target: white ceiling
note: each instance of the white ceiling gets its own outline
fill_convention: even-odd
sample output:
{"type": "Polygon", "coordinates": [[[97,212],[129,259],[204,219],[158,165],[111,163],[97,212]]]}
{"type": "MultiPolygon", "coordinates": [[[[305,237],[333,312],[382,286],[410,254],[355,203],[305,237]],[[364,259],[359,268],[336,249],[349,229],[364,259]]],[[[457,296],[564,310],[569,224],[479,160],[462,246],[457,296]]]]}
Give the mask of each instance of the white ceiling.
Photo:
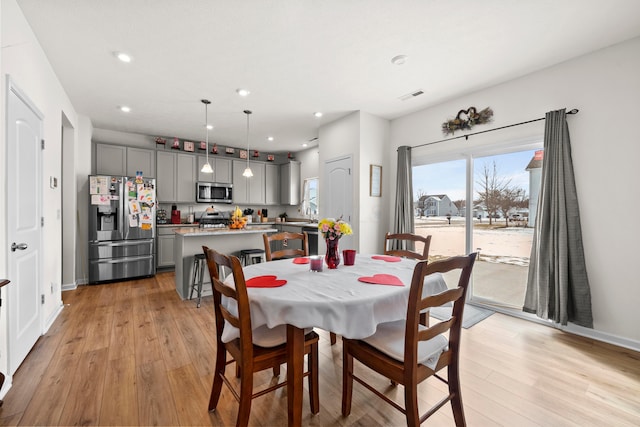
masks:
{"type": "Polygon", "coordinates": [[[242,110],[252,109],[250,147],[269,152],[300,151],[304,142],[316,137],[320,126],[359,109],[389,120],[498,83],[640,35],[640,0],[412,0],[191,0],[187,1],[165,0],[17,0],[77,111],[93,120],[93,127],[200,141],[204,139],[204,108],[201,98],[210,98],[209,121],[215,125],[209,141],[239,147],[246,145],[246,118],[242,110]],[[127,65],[115,59],[113,51],[126,51],[135,59],[127,65]],[[399,54],[409,55],[405,65],[392,65],[391,58],[399,54]],[[404,102],[398,97],[420,89],[425,93],[404,102]],[[236,95],[236,88],[248,88],[252,92],[246,99],[236,95]],[[126,115],[117,109],[124,104],[133,110],[126,115]],[[322,119],[313,118],[314,111],[324,111],[322,119]],[[273,135],[276,141],[266,142],[266,136],[273,135]]]}

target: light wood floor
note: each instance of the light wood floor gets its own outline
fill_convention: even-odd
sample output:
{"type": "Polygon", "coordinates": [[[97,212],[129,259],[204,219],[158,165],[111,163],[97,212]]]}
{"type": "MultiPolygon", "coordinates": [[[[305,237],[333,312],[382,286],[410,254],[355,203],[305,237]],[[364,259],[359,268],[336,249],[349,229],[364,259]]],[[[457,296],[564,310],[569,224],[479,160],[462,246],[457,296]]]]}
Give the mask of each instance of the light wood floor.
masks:
{"type": "MultiPolygon", "coordinates": [[[[99,286],[85,286],[63,294],[65,308],[46,335],[41,337],[19,370],[0,410],[0,425],[235,425],[237,405],[228,389],[224,388],[219,409],[214,413],[207,413],[215,345],[211,297],[198,310],[194,301],[181,301],[174,290],[173,273],[162,273],[153,278],[99,286]]],[[[640,354],[568,334],[498,313],[463,332],[461,367],[463,399],[468,426],[640,426],[640,354]]],[[[327,332],[317,331],[321,334],[320,353],[320,414],[310,415],[307,393],[304,397],[303,424],[314,426],[347,425],[366,426],[404,425],[404,417],[355,383],[352,414],[347,418],[341,417],[341,345],[330,346],[327,332]]],[[[251,424],[261,426],[286,425],[286,387],[253,401],[251,424]]],[[[422,406],[439,400],[443,383],[429,380],[420,387],[422,406]]],[[[447,405],[423,425],[453,426],[451,410],[447,405]]],[[[392,388],[385,379],[374,379],[390,395],[402,403],[402,388],[392,388]]],[[[269,371],[257,375],[257,385],[274,381],[269,371]]],[[[356,365],[356,370],[362,372],[366,368],[356,365]]]]}

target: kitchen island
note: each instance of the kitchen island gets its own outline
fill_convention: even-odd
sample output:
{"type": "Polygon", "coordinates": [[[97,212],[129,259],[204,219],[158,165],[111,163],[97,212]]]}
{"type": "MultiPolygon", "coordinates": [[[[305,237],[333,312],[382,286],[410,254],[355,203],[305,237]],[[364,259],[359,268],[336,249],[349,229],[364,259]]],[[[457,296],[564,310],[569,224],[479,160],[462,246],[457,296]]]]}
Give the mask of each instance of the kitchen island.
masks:
{"type": "MultiPolygon", "coordinates": [[[[238,256],[241,249],[264,248],[263,233],[277,233],[277,229],[270,226],[259,226],[255,225],[247,229],[207,228],[175,228],[174,254],[175,258],[175,280],[176,290],[182,299],[189,299],[192,276],[193,255],[203,253],[202,246],[206,246],[224,254],[238,256]]],[[[208,282],[209,286],[203,286],[203,295],[211,294],[210,277],[206,269],[203,284],[208,282]]]]}

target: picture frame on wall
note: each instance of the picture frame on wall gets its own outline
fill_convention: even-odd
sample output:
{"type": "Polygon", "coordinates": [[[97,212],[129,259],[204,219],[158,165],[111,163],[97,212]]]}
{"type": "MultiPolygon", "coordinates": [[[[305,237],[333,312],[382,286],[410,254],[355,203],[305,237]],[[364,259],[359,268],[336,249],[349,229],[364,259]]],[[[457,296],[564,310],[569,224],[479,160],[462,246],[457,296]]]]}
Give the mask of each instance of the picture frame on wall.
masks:
{"type": "Polygon", "coordinates": [[[189,152],[193,152],[194,150],[194,142],[186,141],[184,141],[183,147],[184,151],[189,152]]]}
{"type": "Polygon", "coordinates": [[[370,164],[370,197],[381,197],[382,172],[382,165],[376,165],[370,164]]]}
{"type": "Polygon", "coordinates": [[[239,157],[242,159],[247,159],[248,153],[246,150],[240,150],[239,153],[239,157]]]}

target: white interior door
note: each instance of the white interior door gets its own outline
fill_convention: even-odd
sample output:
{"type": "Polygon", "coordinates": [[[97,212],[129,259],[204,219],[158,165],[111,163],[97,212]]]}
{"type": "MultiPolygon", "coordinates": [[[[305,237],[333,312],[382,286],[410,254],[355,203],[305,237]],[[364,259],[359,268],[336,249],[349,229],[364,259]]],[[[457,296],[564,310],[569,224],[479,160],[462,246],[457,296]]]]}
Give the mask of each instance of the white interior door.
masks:
{"type": "Polygon", "coordinates": [[[9,373],[13,375],[37,340],[41,333],[40,271],[41,267],[41,163],[42,115],[22,93],[9,81],[8,85],[7,116],[7,235],[10,247],[8,253],[8,277],[12,283],[8,292],[8,318],[9,336],[8,351],[9,373]]]}
{"type": "MultiPolygon", "coordinates": [[[[325,162],[325,175],[327,182],[326,191],[322,191],[326,198],[321,203],[321,209],[324,213],[323,216],[337,219],[341,217],[353,226],[353,190],[352,157],[348,157],[325,162]]],[[[340,239],[340,247],[357,249],[354,244],[353,236],[345,236],[340,239]]],[[[319,245],[320,251],[323,245],[319,245]]]]}

